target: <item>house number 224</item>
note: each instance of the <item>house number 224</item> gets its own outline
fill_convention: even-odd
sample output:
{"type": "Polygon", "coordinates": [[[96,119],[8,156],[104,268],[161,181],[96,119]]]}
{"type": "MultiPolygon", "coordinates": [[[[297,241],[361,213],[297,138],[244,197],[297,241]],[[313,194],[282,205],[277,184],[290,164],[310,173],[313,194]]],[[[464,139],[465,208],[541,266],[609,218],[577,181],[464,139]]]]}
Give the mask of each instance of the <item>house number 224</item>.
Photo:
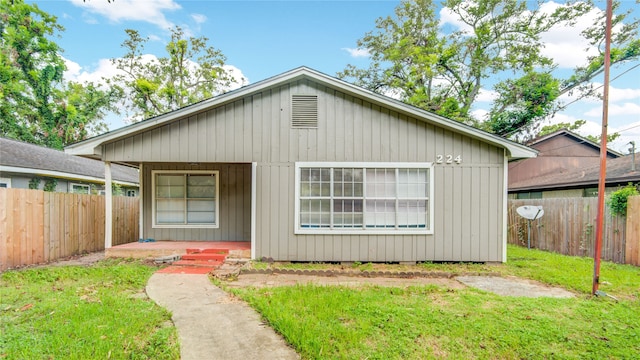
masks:
{"type": "Polygon", "coordinates": [[[438,154],[436,157],[436,163],[439,164],[445,163],[447,164],[451,164],[455,162],[455,163],[460,164],[462,161],[461,155],[458,155],[454,157],[453,155],[444,155],[438,154]]]}

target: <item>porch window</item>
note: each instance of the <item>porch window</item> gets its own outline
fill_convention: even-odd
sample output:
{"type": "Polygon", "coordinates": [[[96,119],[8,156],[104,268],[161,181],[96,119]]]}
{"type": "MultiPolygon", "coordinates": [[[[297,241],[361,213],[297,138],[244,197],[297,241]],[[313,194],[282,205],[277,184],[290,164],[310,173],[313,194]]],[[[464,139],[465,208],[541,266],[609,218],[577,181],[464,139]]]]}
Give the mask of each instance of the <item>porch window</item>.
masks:
{"type": "Polygon", "coordinates": [[[219,203],[218,198],[219,191],[218,180],[218,171],[152,171],[153,201],[153,227],[198,227],[217,228],[219,203]]]}
{"type": "Polygon", "coordinates": [[[296,233],[372,233],[387,234],[410,233],[432,233],[432,175],[430,163],[332,163],[296,163],[296,233]]]}

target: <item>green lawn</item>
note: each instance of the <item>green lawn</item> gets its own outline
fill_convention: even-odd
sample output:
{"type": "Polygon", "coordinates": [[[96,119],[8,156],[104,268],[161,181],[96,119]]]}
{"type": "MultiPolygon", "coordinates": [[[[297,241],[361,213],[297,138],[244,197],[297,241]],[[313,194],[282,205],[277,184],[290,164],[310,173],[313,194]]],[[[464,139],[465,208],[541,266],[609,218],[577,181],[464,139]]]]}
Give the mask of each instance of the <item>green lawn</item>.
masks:
{"type": "MultiPolygon", "coordinates": [[[[603,263],[601,272],[602,290],[618,298],[617,302],[610,297],[590,297],[593,261],[587,258],[570,257],[510,246],[508,264],[498,265],[468,264],[420,264],[419,268],[456,274],[469,273],[495,273],[520,276],[567,288],[578,294],[572,299],[502,297],[475,289],[453,290],[436,286],[412,287],[406,289],[365,286],[357,289],[343,287],[307,286],[231,290],[259,311],[269,323],[288,340],[305,359],[375,359],[456,358],[522,359],[551,358],[600,359],[605,358],[626,359],[637,358],[640,353],[640,268],[603,263]]],[[[369,264],[355,265],[366,270],[369,264]]]]}
{"type": "Polygon", "coordinates": [[[179,348],[175,329],[170,321],[170,314],[145,296],[144,289],[147,280],[157,268],[137,262],[106,260],[89,267],[73,266],[40,268],[0,273],[0,359],[179,359],[179,348]]]}

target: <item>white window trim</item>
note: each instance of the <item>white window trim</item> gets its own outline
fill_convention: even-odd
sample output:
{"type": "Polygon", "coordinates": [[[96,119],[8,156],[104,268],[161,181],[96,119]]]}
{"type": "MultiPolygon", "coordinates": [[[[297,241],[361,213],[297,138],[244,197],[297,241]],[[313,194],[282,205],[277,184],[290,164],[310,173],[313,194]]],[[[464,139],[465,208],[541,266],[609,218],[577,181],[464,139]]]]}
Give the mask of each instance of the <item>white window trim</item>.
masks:
{"type": "Polygon", "coordinates": [[[432,162],[422,162],[420,163],[408,162],[305,162],[295,162],[295,179],[294,234],[328,234],[351,235],[403,235],[407,234],[418,235],[432,235],[434,223],[434,168],[432,162]],[[381,229],[377,228],[367,229],[358,228],[354,229],[343,228],[325,229],[314,228],[310,229],[300,227],[300,169],[311,167],[336,168],[423,168],[429,169],[429,182],[428,207],[429,227],[425,229],[381,229]]]}
{"type": "Polygon", "coordinates": [[[81,194],[85,194],[86,193],[79,193],[75,191],[74,190],[75,187],[87,188],[87,194],[91,194],[91,186],[87,184],[73,183],[69,183],[69,185],[68,192],[71,193],[81,194]]]}
{"type": "Polygon", "coordinates": [[[0,178],[0,183],[2,184],[6,184],[6,188],[10,188],[12,187],[11,178],[0,178]]]}
{"type": "Polygon", "coordinates": [[[152,228],[202,228],[215,229],[219,228],[220,217],[219,210],[220,201],[219,194],[219,171],[210,170],[152,170],[151,174],[152,180],[151,188],[152,196],[152,228]],[[210,174],[215,176],[215,224],[170,224],[156,224],[156,188],[155,181],[157,173],[162,174],[210,174]]]}

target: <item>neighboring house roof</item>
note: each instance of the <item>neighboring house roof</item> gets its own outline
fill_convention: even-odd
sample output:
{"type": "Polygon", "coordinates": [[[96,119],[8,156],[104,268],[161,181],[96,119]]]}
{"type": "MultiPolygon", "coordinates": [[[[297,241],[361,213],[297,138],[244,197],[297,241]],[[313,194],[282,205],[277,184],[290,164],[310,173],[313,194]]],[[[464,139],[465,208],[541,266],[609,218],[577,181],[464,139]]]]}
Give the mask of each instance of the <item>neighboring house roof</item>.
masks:
{"type": "MultiPolygon", "coordinates": [[[[105,167],[102,162],[81,157],[69,155],[61,151],[15,140],[0,137],[0,171],[22,173],[95,182],[104,182],[105,167]]],[[[112,169],[112,180],[122,184],[138,186],[139,180],[138,170],[127,166],[113,164],[112,169]]]]}
{"type": "MultiPolygon", "coordinates": [[[[583,169],[575,169],[567,171],[529,179],[510,184],[509,189],[510,192],[551,190],[553,189],[574,188],[594,187],[598,185],[599,180],[600,164],[583,169]]],[[[634,157],[630,155],[607,160],[606,184],[610,186],[625,185],[629,182],[640,182],[640,153],[635,156],[636,163],[635,170],[632,170],[632,161],[634,157]]]]}
{"type": "Polygon", "coordinates": [[[302,79],[309,79],[325,86],[359,98],[363,98],[375,104],[418,119],[427,122],[447,128],[451,130],[494,145],[506,149],[511,160],[512,159],[536,157],[536,151],[528,147],[480,130],[459,122],[442,117],[399,101],[370,91],[306,67],[301,67],[213,98],[118,129],[66,147],[65,151],[70,154],[91,157],[97,159],[101,158],[101,145],[127,137],[161,126],[178,119],[229,103],[247,95],[302,79]]]}
{"type": "MultiPolygon", "coordinates": [[[[526,145],[530,147],[536,148],[536,145],[559,136],[564,136],[569,138],[575,141],[575,142],[594,149],[599,151],[601,145],[566,129],[562,129],[552,133],[535,138],[529,141],[526,145]]],[[[607,148],[608,155],[612,157],[619,157],[624,155],[616,151],[607,148]]]]}

